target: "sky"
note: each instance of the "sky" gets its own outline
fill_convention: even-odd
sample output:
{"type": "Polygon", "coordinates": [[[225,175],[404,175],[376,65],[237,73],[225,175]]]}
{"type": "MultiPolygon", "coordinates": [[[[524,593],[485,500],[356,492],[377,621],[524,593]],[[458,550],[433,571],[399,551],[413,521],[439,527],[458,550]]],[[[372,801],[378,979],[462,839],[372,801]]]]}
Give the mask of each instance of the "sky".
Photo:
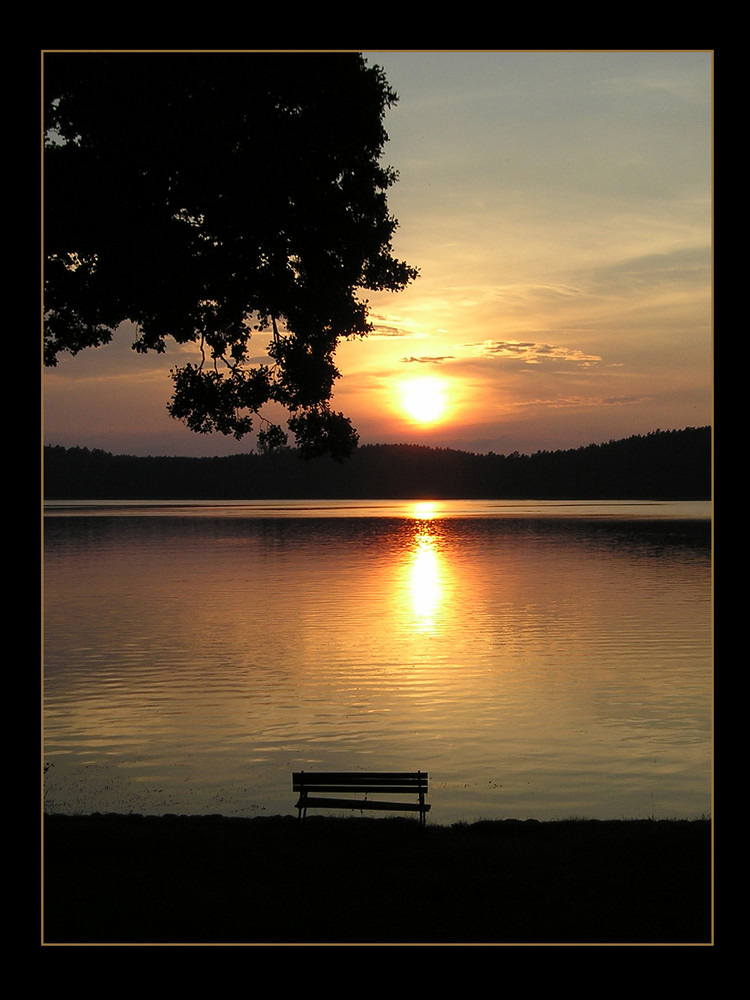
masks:
{"type": "MultiPolygon", "coordinates": [[[[374,331],[367,339],[341,343],[336,358],[340,371],[331,405],[351,418],[362,443],[407,443],[503,454],[573,448],[651,432],[713,423],[712,245],[713,59],[711,51],[364,51],[367,62],[381,66],[400,99],[385,118],[389,140],[382,159],[400,174],[387,199],[399,224],[393,243],[395,256],[420,269],[420,277],[401,293],[367,293],[374,331]]],[[[168,371],[175,361],[198,360],[175,347],[165,355],[137,355],[130,348],[134,334],[125,326],[110,345],[62,359],[43,376],[44,442],[135,455],[226,455],[252,450],[253,440],[192,433],[165,411],[172,387],[168,371]]]]}

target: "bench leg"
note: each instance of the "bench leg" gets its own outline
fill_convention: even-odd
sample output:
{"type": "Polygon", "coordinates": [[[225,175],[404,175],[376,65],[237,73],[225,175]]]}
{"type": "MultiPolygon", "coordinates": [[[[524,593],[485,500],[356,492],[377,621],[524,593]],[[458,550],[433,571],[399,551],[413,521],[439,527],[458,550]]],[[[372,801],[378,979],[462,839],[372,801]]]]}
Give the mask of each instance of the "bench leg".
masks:
{"type": "Polygon", "coordinates": [[[306,817],[307,810],[306,801],[306,794],[301,794],[298,807],[298,823],[301,823],[306,817]]]}

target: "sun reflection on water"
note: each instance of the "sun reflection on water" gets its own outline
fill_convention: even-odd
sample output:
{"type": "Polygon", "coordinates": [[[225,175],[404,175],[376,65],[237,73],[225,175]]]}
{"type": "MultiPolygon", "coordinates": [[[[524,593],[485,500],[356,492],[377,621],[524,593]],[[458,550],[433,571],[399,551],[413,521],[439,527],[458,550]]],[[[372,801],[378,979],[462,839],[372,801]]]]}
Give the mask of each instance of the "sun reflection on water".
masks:
{"type": "Polygon", "coordinates": [[[415,502],[410,515],[413,519],[419,521],[428,520],[433,520],[437,515],[437,507],[436,503],[429,501],[415,502]]]}
{"type": "Polygon", "coordinates": [[[414,529],[410,544],[408,570],[408,584],[413,615],[413,626],[418,632],[429,633],[435,631],[445,597],[445,569],[435,520],[436,508],[433,503],[415,503],[413,511],[414,529]]]}

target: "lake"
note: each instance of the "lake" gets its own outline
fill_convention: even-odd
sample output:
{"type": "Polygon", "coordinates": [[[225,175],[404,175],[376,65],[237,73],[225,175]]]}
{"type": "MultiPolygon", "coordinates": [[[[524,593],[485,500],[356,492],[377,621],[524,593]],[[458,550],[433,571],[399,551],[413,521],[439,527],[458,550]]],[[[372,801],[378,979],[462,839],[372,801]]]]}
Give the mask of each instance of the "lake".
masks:
{"type": "Polygon", "coordinates": [[[48,811],[270,815],[293,813],[292,770],[427,770],[430,775],[431,823],[510,818],[690,818],[711,815],[713,686],[711,504],[703,503],[258,501],[217,503],[47,503],[44,520],[44,806],[48,811]]]}

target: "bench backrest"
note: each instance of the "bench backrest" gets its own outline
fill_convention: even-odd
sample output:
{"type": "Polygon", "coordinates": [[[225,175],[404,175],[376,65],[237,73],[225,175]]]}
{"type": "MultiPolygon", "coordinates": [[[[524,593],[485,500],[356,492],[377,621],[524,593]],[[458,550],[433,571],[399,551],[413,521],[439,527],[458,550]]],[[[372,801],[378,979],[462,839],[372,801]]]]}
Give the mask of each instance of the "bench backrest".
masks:
{"type": "Polygon", "coordinates": [[[344,792],[359,793],[364,792],[392,794],[404,793],[409,794],[426,793],[428,786],[428,773],[422,772],[302,772],[292,773],[293,791],[298,792],[344,792]]]}

